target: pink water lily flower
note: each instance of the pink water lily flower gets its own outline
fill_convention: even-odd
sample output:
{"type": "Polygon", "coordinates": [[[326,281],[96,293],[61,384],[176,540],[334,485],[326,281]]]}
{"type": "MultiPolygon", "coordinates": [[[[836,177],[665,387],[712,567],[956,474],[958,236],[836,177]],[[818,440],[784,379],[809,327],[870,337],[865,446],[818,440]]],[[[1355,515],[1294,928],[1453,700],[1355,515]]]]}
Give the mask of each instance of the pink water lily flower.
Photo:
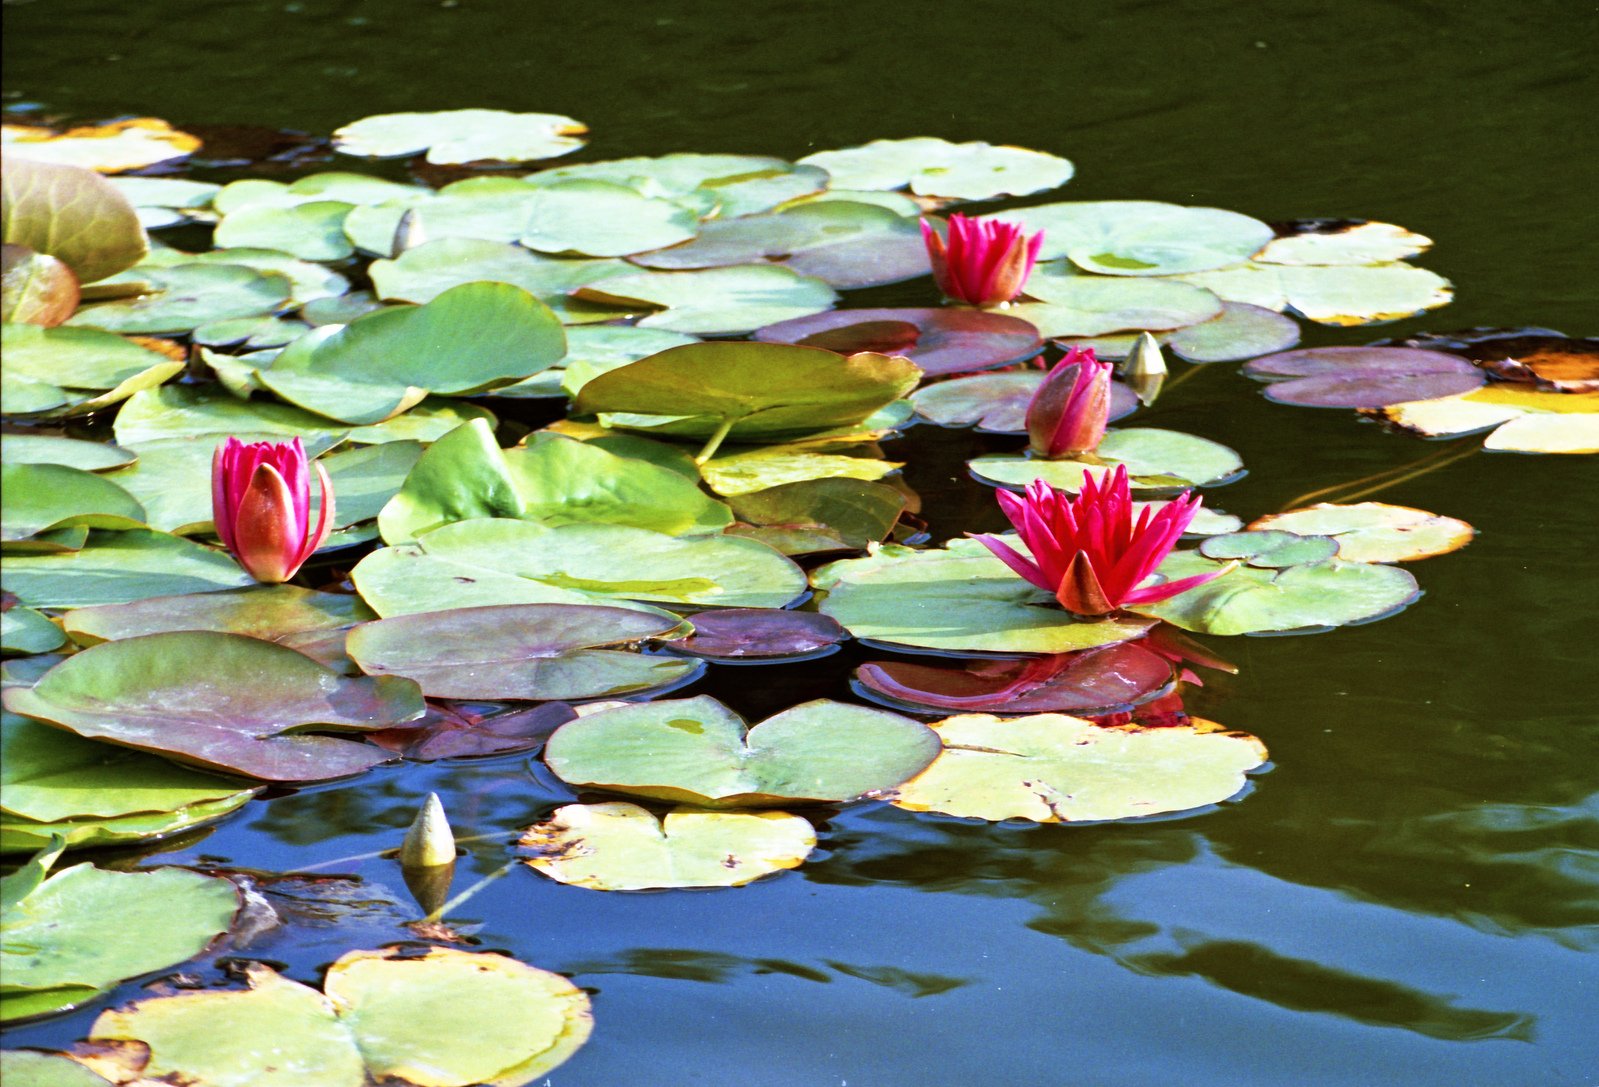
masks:
{"type": "Polygon", "coordinates": [[[1043,239],[1043,232],[1029,236],[1017,225],[1000,221],[972,219],[958,213],[949,217],[947,243],[927,220],[920,221],[936,284],[947,297],[981,307],[1010,301],[1017,296],[1036,263],[1043,239]]]}
{"type": "Polygon", "coordinates": [[[1033,558],[1029,560],[993,535],[973,536],[1016,573],[1054,596],[1067,611],[1086,616],[1103,615],[1123,607],[1159,602],[1225,574],[1231,566],[1189,577],[1140,587],[1168,555],[1201,507],[1201,499],[1187,491],[1158,510],[1147,506],[1135,519],[1126,465],[1117,465],[1113,472],[1099,481],[1087,476],[1076,499],[1038,479],[1027,486],[1024,498],[1001,490],[997,499],[1033,558]]]}
{"type": "Polygon", "coordinates": [[[1110,411],[1110,385],[1112,364],[1098,360],[1092,348],[1073,348],[1048,373],[1029,404],[1025,418],[1031,449],[1035,454],[1048,458],[1067,457],[1094,450],[1104,438],[1110,411]]]}
{"type": "Polygon", "coordinates": [[[287,443],[265,442],[245,444],[230,436],[213,454],[213,522],[223,543],[244,569],[259,582],[280,583],[289,580],[318,547],[324,543],[333,529],[334,493],[325,468],[318,462],[313,465],[321,487],[320,511],[314,530],[310,520],[310,471],[312,466],[298,437],[287,443]]]}

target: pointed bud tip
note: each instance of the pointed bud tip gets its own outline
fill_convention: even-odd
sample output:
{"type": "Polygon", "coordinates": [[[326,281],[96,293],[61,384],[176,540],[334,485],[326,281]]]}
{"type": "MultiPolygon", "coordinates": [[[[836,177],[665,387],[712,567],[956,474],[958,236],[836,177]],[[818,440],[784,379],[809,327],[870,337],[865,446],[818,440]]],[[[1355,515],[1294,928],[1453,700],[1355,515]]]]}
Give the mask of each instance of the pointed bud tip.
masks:
{"type": "Polygon", "coordinates": [[[400,863],[406,867],[430,867],[454,862],[456,854],[455,841],[442,804],[436,793],[430,793],[408,830],[400,850],[400,863]]]}

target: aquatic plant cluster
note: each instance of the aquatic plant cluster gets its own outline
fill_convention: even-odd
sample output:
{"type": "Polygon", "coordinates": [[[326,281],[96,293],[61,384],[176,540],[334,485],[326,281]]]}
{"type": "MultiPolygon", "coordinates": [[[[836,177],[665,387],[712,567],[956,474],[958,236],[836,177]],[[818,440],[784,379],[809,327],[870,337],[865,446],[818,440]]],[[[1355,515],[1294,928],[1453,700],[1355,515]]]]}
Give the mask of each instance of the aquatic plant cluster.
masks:
{"type": "MultiPolygon", "coordinates": [[[[968,819],[1083,823],[1203,810],[1237,796],[1268,757],[1262,740],[1189,714],[1183,692],[1226,661],[1190,636],[1326,631],[1391,615],[1420,595],[1403,563],[1465,546],[1474,530],[1449,516],[1376,502],[1317,504],[1242,520],[1200,497],[1244,473],[1238,453],[1201,435],[1116,423],[1203,366],[1238,361],[1281,404],[1355,409],[1426,437],[1488,432],[1487,449],[1561,454],[1599,450],[1599,377],[1591,344],[1554,334],[1471,333],[1362,347],[1298,349],[1301,319],[1340,327],[1376,323],[1446,305],[1451,285],[1407,260],[1431,243],[1392,224],[1307,221],[1272,226],[1236,212],[1136,200],[1029,203],[970,217],[952,207],[1049,193],[1071,179],[1072,163],[1036,150],[926,138],[887,140],[800,158],[692,153],[514,169],[581,149],[586,128],[569,117],[470,110],[364,118],[334,134],[340,155],[407,160],[409,179],[347,170],[206,182],[202,141],[148,117],[64,131],[6,125],[4,179],[4,755],[0,849],[22,863],[5,881],[0,1019],[17,1022],[91,1004],[122,981],[224,948],[245,922],[247,880],[236,873],[58,863],[69,850],[159,843],[232,816],[263,792],[350,777],[385,763],[529,752],[581,797],[504,836],[514,865],[593,892],[740,885],[803,864],[818,842],[807,808],[865,803],[968,819]],[[932,543],[919,528],[914,495],[878,444],[913,423],[1017,435],[1017,449],[968,462],[1017,531],[932,543]],[[669,697],[714,667],[806,661],[848,640],[922,656],[861,664],[852,701],[810,700],[752,725],[712,696],[669,697]],[[841,292],[926,278],[944,305],[850,309],[841,292]],[[190,252],[150,238],[210,225],[214,247],[190,252]],[[514,422],[531,408],[555,420],[536,430],[514,422]]],[[[255,962],[239,987],[156,995],[102,1012],[76,1050],[7,1052],[6,1074],[223,1080],[252,1070],[237,1024],[281,1039],[317,1084],[535,1082],[585,1043],[590,1000],[566,979],[504,957],[459,949],[449,805],[430,798],[399,852],[427,951],[349,948],[316,991],[255,962]],[[517,1029],[484,1034],[473,1008],[509,1008],[517,1029]]]]}

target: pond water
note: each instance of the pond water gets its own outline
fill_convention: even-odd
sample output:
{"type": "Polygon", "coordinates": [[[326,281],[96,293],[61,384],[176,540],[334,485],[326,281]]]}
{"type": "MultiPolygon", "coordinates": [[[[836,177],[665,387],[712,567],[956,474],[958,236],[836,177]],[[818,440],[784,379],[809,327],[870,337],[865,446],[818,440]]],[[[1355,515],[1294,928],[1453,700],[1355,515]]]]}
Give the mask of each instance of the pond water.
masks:
{"type": "MultiPolygon", "coordinates": [[[[1468,549],[1415,565],[1426,595],[1398,617],[1318,636],[1228,639],[1221,649],[1241,670],[1191,694],[1189,709],[1263,738],[1274,762],[1243,799],[1179,819],[1088,827],[979,824],[866,804],[817,815],[823,848],[801,869],[736,891],[594,894],[517,870],[485,887],[452,917],[488,948],[567,975],[595,995],[595,1036],[550,1082],[563,1085],[735,1083],[761,1087],[994,1083],[1083,1085],[1580,1085],[1598,1083],[1599,725],[1591,547],[1599,521],[1599,475],[1592,458],[1477,453],[1375,496],[1471,521],[1481,533],[1468,549]]],[[[1453,306],[1377,330],[1306,327],[1307,347],[1490,324],[1594,332],[1593,102],[1592,11],[1558,0],[1502,5],[1362,0],[1295,8],[1190,0],[1066,4],[533,5],[482,0],[189,4],[59,1],[6,4],[6,98],[86,120],[140,112],[183,124],[257,123],[322,133],[372,112],[477,106],[570,113],[594,131],[583,160],[687,150],[799,155],[885,136],[936,135],[1037,147],[1075,160],[1068,200],[1138,198],[1227,207],[1264,219],[1347,215],[1400,223],[1437,241],[1418,262],[1457,284],[1453,306]]],[[[240,949],[310,983],[342,951],[388,939],[406,893],[393,861],[341,859],[393,846],[429,790],[438,790],[468,851],[456,889],[502,866],[515,833],[575,794],[525,755],[474,762],[401,766],[252,805],[208,834],[157,855],[162,862],[353,873],[366,881],[346,919],[240,949]]],[[[1245,520],[1286,507],[1297,496],[1420,460],[1437,449],[1335,412],[1273,406],[1232,366],[1203,366],[1140,419],[1232,445],[1253,471],[1212,498],[1245,520]]],[[[965,477],[964,458],[1015,442],[919,426],[891,445],[936,539],[1003,526],[990,491],[965,477]]],[[[884,654],[853,646],[820,661],[763,668],[717,666],[683,694],[713,693],[753,720],[814,696],[850,699],[850,669],[884,654]]],[[[7,1031],[6,1045],[61,1045],[85,1033],[94,1011],[7,1031]]],[[[924,280],[850,295],[853,305],[932,305],[924,280]]]]}

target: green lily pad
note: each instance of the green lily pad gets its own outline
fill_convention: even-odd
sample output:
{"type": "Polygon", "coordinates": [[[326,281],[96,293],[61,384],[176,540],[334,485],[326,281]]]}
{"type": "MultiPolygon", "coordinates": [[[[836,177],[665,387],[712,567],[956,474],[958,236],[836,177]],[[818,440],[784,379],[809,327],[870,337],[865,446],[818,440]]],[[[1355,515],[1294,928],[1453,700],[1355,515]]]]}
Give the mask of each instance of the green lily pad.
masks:
{"type": "Polygon", "coordinates": [[[684,437],[704,438],[720,432],[732,440],[770,440],[797,437],[830,428],[857,424],[914,387],[921,373],[913,363],[899,357],[862,353],[846,357],[818,348],[747,342],[708,342],[673,348],[597,376],[583,386],[574,405],[577,413],[604,413],[606,424],[684,437]]]}
{"type": "Polygon", "coordinates": [[[14,1087],[109,1087],[110,1082],[85,1066],[61,1054],[18,1049],[0,1052],[0,1078],[14,1087]]]}
{"type": "Polygon", "coordinates": [[[224,319],[270,315],[286,307],[293,293],[289,279],[275,272],[261,272],[243,265],[198,262],[145,269],[140,276],[151,283],[151,292],[130,298],[85,305],[66,323],[70,326],[96,328],[118,333],[186,333],[203,324],[224,319]]]}
{"type": "Polygon", "coordinates": [[[10,543],[55,529],[76,526],[106,529],[142,528],[146,516],[144,508],[131,494],[107,478],[88,471],[54,464],[0,464],[0,539],[10,543]]]}
{"type": "Polygon", "coordinates": [[[308,590],[291,584],[258,585],[243,589],[153,598],[126,604],[76,608],[68,613],[62,623],[78,644],[91,645],[99,642],[181,630],[203,630],[238,634],[269,641],[278,641],[309,632],[334,631],[375,618],[357,596],[308,590]]]}
{"type": "Polygon", "coordinates": [[[351,632],[346,646],[351,657],[368,675],[400,675],[415,680],[429,697],[486,700],[577,700],[629,694],[682,680],[698,668],[693,661],[626,651],[626,645],[652,639],[682,637],[689,628],[671,617],[622,608],[553,604],[533,604],[447,610],[395,617],[361,625],[351,632]]]}
{"type": "MultiPolygon", "coordinates": [[[[940,426],[953,427],[974,425],[981,433],[1026,433],[1025,418],[1028,406],[1046,376],[1043,370],[1021,370],[1012,372],[975,375],[927,385],[915,391],[910,398],[920,416],[940,426]]],[[[1139,407],[1136,395],[1123,383],[1112,381],[1108,419],[1115,420],[1131,413],[1139,407]]]]}
{"type": "Polygon", "coordinates": [[[82,549],[55,553],[8,555],[5,561],[5,585],[27,605],[59,608],[126,603],[151,597],[237,588],[255,583],[230,556],[175,536],[149,530],[119,531],[92,531],[82,549]]]}
{"type": "Polygon", "coordinates": [[[1237,795],[1247,784],[1246,774],[1265,763],[1268,752],[1258,738],[1200,720],[1185,726],[1105,728],[1076,717],[1049,713],[1012,719],[974,713],[949,718],[934,725],[946,749],[925,773],[898,789],[892,803],[900,808],[996,821],[1020,818],[1044,824],[1127,819],[1212,806],[1237,795]]]}
{"type": "Polygon", "coordinates": [[[1212,485],[1229,482],[1241,473],[1244,463],[1235,451],[1211,440],[1179,432],[1153,428],[1127,428],[1110,431],[1094,452],[1099,463],[1062,459],[1051,460],[1019,454],[991,454],[969,460],[968,467],[981,480],[1019,488],[1041,477],[1055,487],[1076,493],[1085,478],[1105,478],[1117,464],[1126,464],[1133,489],[1152,489],[1212,485]]]}
{"type": "Polygon", "coordinates": [[[905,494],[894,487],[853,478],[832,477],[797,481],[739,494],[729,502],[739,521],[758,526],[803,527],[825,529],[845,548],[860,549],[885,540],[908,503],[905,494]]]}
{"type": "Polygon", "coordinates": [[[928,258],[916,220],[874,205],[835,201],[798,205],[770,213],[706,221],[693,240],[633,256],[633,262],[646,267],[671,270],[698,269],[776,261],[798,273],[817,277],[840,290],[892,283],[929,274],[928,258]]]}
{"type": "Polygon", "coordinates": [[[29,409],[11,402],[11,383],[20,379],[75,390],[110,390],[151,371],[164,369],[170,377],[174,363],[163,354],[116,335],[95,329],[63,327],[49,328],[27,324],[7,323],[0,332],[0,349],[4,355],[7,414],[20,414],[29,409]]]}
{"type": "Polygon", "coordinates": [[[571,524],[550,528],[529,521],[481,519],[452,523],[422,535],[415,544],[381,549],[363,559],[350,574],[363,598],[382,616],[497,604],[522,603],[612,604],[632,600],[676,606],[784,607],[805,591],[804,574],[788,559],[762,543],[728,536],[678,538],[640,528],[605,524],[571,524]]]}
{"type": "Polygon", "coordinates": [[[428,303],[448,289],[470,282],[499,282],[522,288],[550,307],[562,320],[570,323],[573,314],[565,293],[589,283],[627,272],[632,266],[615,259],[577,260],[544,257],[507,242],[466,237],[443,237],[403,251],[396,259],[373,261],[368,270],[378,295],[388,300],[428,303]]]}
{"type": "Polygon", "coordinates": [[[393,200],[431,195],[431,190],[420,186],[405,184],[378,177],[341,171],[315,173],[286,183],[260,178],[248,178],[225,185],[209,199],[218,212],[230,215],[245,208],[258,207],[288,208],[316,202],[340,202],[352,205],[371,205],[393,200]]]}
{"type": "Polygon", "coordinates": [[[1178,330],[1168,339],[1169,346],[1177,356],[1189,362],[1202,363],[1235,361],[1286,350],[1296,345],[1300,339],[1299,325],[1290,318],[1261,307],[1237,302],[1226,302],[1219,316],[1178,330]]]}
{"type": "Polygon", "coordinates": [[[623,326],[590,325],[566,328],[567,354],[550,369],[516,384],[494,390],[492,395],[500,397],[530,398],[575,396],[586,382],[599,374],[671,348],[701,342],[695,337],[669,331],[623,326]]]}
{"type": "Polygon", "coordinates": [[[1222,301],[1205,289],[1175,290],[1176,281],[1083,275],[1064,262],[1037,265],[1023,288],[1025,295],[1038,301],[1016,304],[1006,312],[1036,326],[1043,337],[1090,337],[1127,330],[1161,330],[1178,328],[1210,320],[1222,312],[1222,301]]]}
{"type": "Polygon", "coordinates": [[[918,721],[884,711],[822,699],[802,703],[748,729],[743,719],[714,698],[704,697],[630,704],[581,717],[560,727],[545,745],[544,758],[553,773],[568,783],[699,805],[759,807],[795,802],[844,803],[900,784],[923,770],[940,751],[936,735],[918,721]]]}
{"type": "Polygon", "coordinates": [[[250,268],[262,273],[281,275],[289,281],[289,306],[302,306],[340,297],[350,290],[350,282],[344,276],[321,265],[273,249],[257,248],[221,248],[195,253],[162,247],[154,250],[137,266],[117,279],[143,278],[144,269],[168,267],[181,264],[220,264],[250,268]]]}
{"type": "MultiPolygon", "coordinates": [[[[54,836],[63,839],[69,848],[95,848],[149,843],[180,835],[216,822],[231,814],[249,801],[257,790],[247,789],[220,800],[195,802],[173,812],[143,812],[118,816],[65,819],[51,822],[41,822],[0,813],[0,853],[16,853],[44,848],[54,836]]],[[[85,740],[103,751],[110,746],[85,740]]]]}
{"type": "Polygon", "coordinates": [[[231,347],[254,351],[283,347],[301,337],[313,327],[305,322],[274,317],[250,317],[224,320],[210,323],[197,327],[192,334],[192,341],[196,344],[212,348],[231,347]]]}
{"type": "Polygon", "coordinates": [[[525,831],[517,846],[533,854],[523,859],[529,867],[560,882],[602,891],[702,887],[735,887],[801,864],[816,845],[815,831],[807,819],[780,812],[725,812],[676,809],[660,817],[630,802],[564,805],[525,831]]]}
{"type": "Polygon", "coordinates": [[[586,125],[563,115],[482,109],[460,109],[430,112],[397,113],[369,116],[341,127],[334,133],[335,149],[345,154],[382,158],[409,156],[425,151],[427,162],[448,166],[486,160],[516,162],[545,159],[567,154],[585,145],[586,125]]]}
{"type": "Polygon", "coordinates": [[[641,157],[559,166],[527,177],[528,183],[539,185],[559,184],[574,180],[596,180],[625,185],[647,196],[664,196],[683,203],[700,202],[701,214],[726,219],[764,212],[793,199],[816,193],[828,187],[828,173],[815,167],[796,165],[775,157],[731,154],[675,153],[657,157],[641,157]]]}
{"type": "Polygon", "coordinates": [[[956,144],[932,136],[876,141],[858,147],[812,153],[798,162],[827,169],[835,187],[872,190],[908,188],[917,195],[946,197],[964,200],[984,200],[1003,195],[1025,195],[1061,186],[1073,176],[1073,164],[1062,158],[1023,148],[992,145],[978,141],[956,144]]]}
{"type": "Polygon", "coordinates": [[[1291,266],[1246,262],[1223,268],[1182,275],[1180,280],[1209,289],[1225,301],[1246,303],[1279,312],[1289,309],[1312,321],[1337,326],[1355,326],[1394,320],[1443,306],[1453,300],[1453,284],[1436,273],[1400,262],[1365,265],[1329,266],[1291,266]]]}
{"type": "Polygon", "coordinates": [[[0,649],[7,653],[35,654],[49,652],[65,644],[66,636],[63,630],[42,613],[33,609],[19,606],[10,608],[0,614],[0,649]]]}
{"type": "Polygon", "coordinates": [[[102,471],[128,465],[134,461],[135,455],[111,444],[47,435],[13,433],[0,436],[0,453],[6,464],[57,464],[89,471],[102,471]]]}
{"type": "Polygon", "coordinates": [[[0,220],[0,232],[6,245],[18,245],[58,259],[70,267],[80,283],[94,283],[136,264],[149,248],[147,239],[132,203],[110,182],[89,169],[32,160],[10,153],[10,144],[3,163],[4,208],[0,220]]]}
{"type": "Polygon", "coordinates": [[[654,311],[639,320],[639,326],[703,335],[729,335],[746,333],[762,326],[831,309],[839,297],[824,281],[776,265],[755,264],[687,271],[647,271],[604,278],[577,288],[572,295],[578,299],[637,311],[654,311]]]}
{"type": "Polygon", "coordinates": [[[835,561],[812,572],[812,584],[823,594],[819,610],[844,625],[858,640],[953,652],[1062,653],[1130,640],[1141,635],[1151,624],[1139,619],[1078,620],[1054,604],[1053,598],[1015,575],[977,541],[957,538],[941,549],[920,550],[889,544],[870,557],[835,561]]]}
{"type": "Polygon", "coordinates": [[[671,246],[694,238],[700,222],[694,210],[665,199],[646,196],[627,186],[604,181],[573,180],[554,184],[536,190],[529,201],[526,225],[519,241],[529,248],[552,254],[575,254],[593,257],[616,257],[671,246]]]}
{"type": "Polygon", "coordinates": [[[239,904],[238,893],[230,881],[171,867],[123,873],[80,864],[53,874],[17,904],[4,910],[0,931],[6,962],[5,980],[0,983],[0,1018],[13,1018],[12,997],[67,988],[75,1004],[109,989],[125,978],[167,967],[195,956],[227,928],[239,904]],[[125,939],[128,932],[138,933],[138,939],[125,939]]]}
{"type": "Polygon", "coordinates": [[[340,524],[349,526],[374,519],[399,490],[424,451],[422,442],[403,440],[351,449],[323,458],[337,497],[336,510],[340,524]]]}
{"type": "Polygon", "coordinates": [[[1408,561],[1449,553],[1472,541],[1476,531],[1467,522],[1417,509],[1376,502],[1365,502],[1351,505],[1324,503],[1262,517],[1250,525],[1251,532],[1275,531],[1332,537],[1340,558],[1354,562],[1381,563],[1408,561]]]}
{"type": "Polygon", "coordinates": [[[111,185],[138,210],[167,210],[204,216],[211,207],[214,199],[223,186],[219,184],[172,177],[146,177],[127,176],[107,178],[111,185]]]}
{"type": "Polygon", "coordinates": [[[252,204],[226,214],[216,228],[214,239],[218,247],[251,247],[278,250],[302,259],[316,261],[338,261],[350,256],[354,250],[343,229],[343,222],[354,205],[334,200],[318,200],[289,206],[274,206],[266,203],[252,204]]]}
{"type": "Polygon", "coordinates": [[[491,413],[472,404],[432,397],[401,415],[375,425],[350,427],[292,406],[263,402],[245,402],[217,389],[169,386],[133,395],[118,413],[114,426],[117,443],[127,446],[168,438],[205,437],[218,442],[232,435],[254,435],[283,441],[296,436],[362,444],[378,444],[391,441],[433,441],[472,419],[494,420],[491,413]]]}
{"type": "Polygon", "coordinates": [[[1330,558],[1339,553],[1339,544],[1328,535],[1301,535],[1290,531],[1270,530],[1251,530],[1209,537],[1199,546],[1199,552],[1208,558],[1219,560],[1242,560],[1250,566],[1266,569],[1278,569],[1319,562],[1330,558]]]}
{"type": "Polygon", "coordinates": [[[402,219],[410,213],[408,249],[443,239],[474,239],[511,243],[521,237],[537,187],[517,178],[481,177],[455,182],[434,193],[425,193],[354,208],[345,221],[345,233],[360,250],[380,256],[392,256],[402,219]]]}
{"type": "Polygon", "coordinates": [[[389,727],[420,716],[425,706],[415,682],[395,677],[348,678],[284,646],[240,635],[203,631],[179,631],[108,641],[85,650],[54,667],[32,687],[7,689],[4,704],[12,711],[51,722],[83,736],[159,753],[187,762],[270,781],[295,782],[324,780],[357,773],[390,758],[382,749],[330,736],[302,734],[305,728],[371,729],[389,727]],[[205,675],[208,682],[196,686],[194,676],[205,675]]]}
{"type": "MultiPolygon", "coordinates": [[[[1401,568],[1335,559],[1278,569],[1240,565],[1222,576],[1162,602],[1132,609],[1140,613],[1162,619],[1186,630],[1221,635],[1291,631],[1313,631],[1381,618],[1413,602],[1421,594],[1414,577],[1401,568]]],[[[1196,552],[1174,552],[1156,571],[1170,581],[1217,569],[1217,563],[1196,552]]]]}
{"type": "Polygon", "coordinates": [[[478,422],[462,427],[437,442],[422,456],[400,490],[379,515],[379,527],[386,543],[405,543],[438,526],[474,518],[514,518],[548,524],[602,523],[630,525],[675,535],[714,532],[733,522],[731,512],[677,472],[642,460],[618,456],[593,445],[544,434],[525,447],[501,451],[486,423],[478,422]]]}
{"type": "Polygon", "coordinates": [[[717,456],[701,465],[700,471],[707,484],[717,493],[726,497],[746,495],[789,484],[826,479],[846,479],[868,481],[880,479],[903,466],[901,462],[886,461],[876,457],[822,452],[802,443],[754,448],[717,456]]]}
{"type": "Polygon", "coordinates": [[[1349,220],[1301,220],[1290,224],[1294,230],[1269,242],[1256,257],[1260,262],[1287,265],[1365,265],[1401,261],[1431,248],[1431,239],[1390,223],[1349,220]]]}
{"type": "Polygon", "coordinates": [[[1182,206],[1152,201],[1085,201],[1041,205],[984,216],[1018,224],[1029,232],[1044,231],[1045,237],[1039,259],[1049,261],[1063,256],[1085,271],[1113,276],[1148,276],[1198,272],[1226,266],[1248,259],[1275,236],[1271,228],[1257,219],[1224,209],[1182,206]]]}

